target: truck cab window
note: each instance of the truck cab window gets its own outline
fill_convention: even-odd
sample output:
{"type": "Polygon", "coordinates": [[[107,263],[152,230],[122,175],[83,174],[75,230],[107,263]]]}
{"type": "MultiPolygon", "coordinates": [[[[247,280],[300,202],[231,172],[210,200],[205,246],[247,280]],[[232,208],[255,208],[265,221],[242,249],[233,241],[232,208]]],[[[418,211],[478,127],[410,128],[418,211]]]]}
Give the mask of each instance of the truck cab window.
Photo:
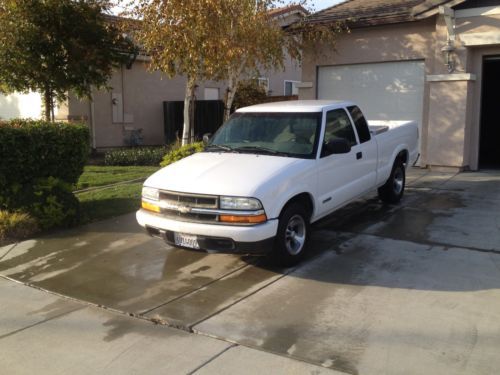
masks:
{"type": "Polygon", "coordinates": [[[371,138],[371,137],[367,122],[364,116],[359,107],[355,106],[351,106],[347,108],[353,120],[359,137],[360,143],[368,142],[371,138]]]}
{"type": "Polygon", "coordinates": [[[354,131],[352,127],[351,122],[345,110],[341,109],[338,109],[327,112],[326,121],[324,143],[327,143],[332,140],[336,139],[343,138],[347,140],[351,146],[355,146],[357,143],[354,131]]]}

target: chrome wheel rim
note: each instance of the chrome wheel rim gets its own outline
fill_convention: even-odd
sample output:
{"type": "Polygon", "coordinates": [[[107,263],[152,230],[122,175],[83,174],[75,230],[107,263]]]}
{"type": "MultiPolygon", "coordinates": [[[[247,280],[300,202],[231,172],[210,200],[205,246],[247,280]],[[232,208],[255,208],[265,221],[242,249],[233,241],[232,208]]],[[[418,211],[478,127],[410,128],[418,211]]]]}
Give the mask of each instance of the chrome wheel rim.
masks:
{"type": "Polygon", "coordinates": [[[398,167],[395,171],[394,175],[393,184],[393,188],[394,192],[398,195],[402,192],[404,185],[404,172],[402,168],[398,167]]]}
{"type": "Polygon", "coordinates": [[[291,255],[295,255],[299,254],[302,250],[304,246],[306,237],[306,224],[304,219],[299,215],[293,215],[289,220],[286,227],[285,238],[285,245],[287,250],[291,255]]]}

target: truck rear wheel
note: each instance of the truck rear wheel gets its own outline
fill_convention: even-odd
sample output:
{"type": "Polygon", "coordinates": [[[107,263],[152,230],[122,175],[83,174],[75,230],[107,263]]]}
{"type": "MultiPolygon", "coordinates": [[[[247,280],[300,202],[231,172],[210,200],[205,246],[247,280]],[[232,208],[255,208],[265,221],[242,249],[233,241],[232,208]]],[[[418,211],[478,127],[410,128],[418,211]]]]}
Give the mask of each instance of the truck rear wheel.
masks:
{"type": "Polygon", "coordinates": [[[378,193],[379,197],[383,202],[391,204],[395,204],[399,202],[404,194],[405,184],[405,168],[404,164],[399,157],[395,162],[392,169],[391,174],[389,178],[385,184],[378,189],[378,193]]]}
{"type": "Polygon", "coordinates": [[[300,262],[304,256],[309,235],[309,213],[300,203],[292,203],[285,207],[280,216],[278,229],[274,244],[270,257],[271,261],[276,264],[284,266],[292,266],[300,262]]]}

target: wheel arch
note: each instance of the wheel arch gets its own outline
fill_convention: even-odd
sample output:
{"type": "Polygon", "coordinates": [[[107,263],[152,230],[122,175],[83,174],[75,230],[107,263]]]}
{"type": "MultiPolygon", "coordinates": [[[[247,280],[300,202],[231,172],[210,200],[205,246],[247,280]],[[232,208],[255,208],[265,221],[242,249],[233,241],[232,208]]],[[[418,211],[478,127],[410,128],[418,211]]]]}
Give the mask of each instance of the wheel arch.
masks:
{"type": "Polygon", "coordinates": [[[392,168],[398,160],[401,160],[405,166],[407,166],[409,162],[409,157],[410,157],[408,149],[405,145],[402,145],[396,149],[393,154],[393,157],[391,158],[392,162],[390,165],[392,170],[392,168]]]}
{"type": "Polygon", "coordinates": [[[314,201],[311,194],[307,192],[304,192],[297,194],[288,199],[281,209],[279,216],[281,217],[282,214],[286,207],[293,203],[298,203],[302,205],[306,208],[308,213],[308,218],[306,219],[310,220],[313,214],[315,206],[314,205],[314,201]]]}
{"type": "Polygon", "coordinates": [[[406,165],[408,164],[409,160],[409,152],[406,148],[402,150],[401,150],[398,154],[396,158],[400,160],[406,165]]]}

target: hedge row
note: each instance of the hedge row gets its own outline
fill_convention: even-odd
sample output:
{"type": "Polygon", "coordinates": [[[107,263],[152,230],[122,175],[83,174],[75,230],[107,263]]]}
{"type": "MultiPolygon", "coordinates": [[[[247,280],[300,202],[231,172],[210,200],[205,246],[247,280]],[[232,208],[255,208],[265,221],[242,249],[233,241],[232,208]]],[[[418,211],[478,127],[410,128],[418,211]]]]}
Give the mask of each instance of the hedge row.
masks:
{"type": "Polygon", "coordinates": [[[156,147],[138,147],[118,149],[106,151],[104,161],[105,165],[114,166],[157,166],[162,160],[164,156],[169,150],[169,148],[162,146],[156,147]]]}
{"type": "Polygon", "coordinates": [[[78,216],[78,201],[71,192],[72,185],[76,183],[83,170],[89,151],[89,134],[87,126],[70,124],[28,120],[13,120],[5,122],[0,122],[0,209],[11,211],[23,210],[33,215],[38,221],[41,228],[48,228],[64,225],[69,225],[75,222],[78,216]]]}
{"type": "Polygon", "coordinates": [[[89,132],[86,126],[63,123],[52,123],[43,121],[21,120],[14,120],[6,122],[0,122],[0,154],[2,158],[0,162],[0,183],[19,183],[30,182],[37,178],[41,178],[50,176],[61,179],[69,183],[76,183],[82,172],[89,153],[89,132]]]}
{"type": "Polygon", "coordinates": [[[140,147],[117,149],[106,152],[104,161],[105,165],[112,166],[155,166],[159,165],[163,167],[168,165],[192,154],[203,150],[204,146],[202,142],[198,142],[183,146],[178,143],[175,143],[169,146],[162,146],[140,147]]]}

